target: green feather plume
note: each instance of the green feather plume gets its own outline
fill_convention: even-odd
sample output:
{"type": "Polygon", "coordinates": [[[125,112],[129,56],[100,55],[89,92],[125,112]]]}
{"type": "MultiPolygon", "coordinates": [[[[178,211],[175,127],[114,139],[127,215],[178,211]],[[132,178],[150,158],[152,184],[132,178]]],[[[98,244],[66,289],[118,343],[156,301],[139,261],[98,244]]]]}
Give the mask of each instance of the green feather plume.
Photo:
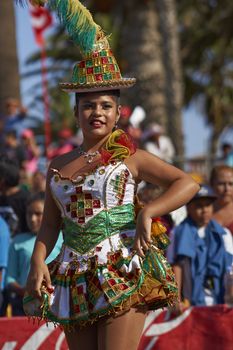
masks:
{"type": "Polygon", "coordinates": [[[87,8],[78,0],[14,0],[21,5],[28,2],[34,5],[39,6],[43,6],[46,4],[53,10],[57,13],[59,18],[61,22],[66,28],[71,38],[73,39],[74,43],[78,45],[80,49],[82,54],[85,55],[92,51],[93,51],[94,46],[98,41],[100,39],[105,39],[105,43],[107,40],[100,26],[95,23],[91,14],[87,8]]]}
{"type": "Polygon", "coordinates": [[[66,28],[69,34],[72,38],[75,44],[77,44],[84,55],[88,53],[93,50],[93,45],[97,42],[99,38],[103,37],[104,35],[100,26],[95,23],[91,14],[88,9],[77,0],[48,0],[47,2],[50,8],[56,11],[62,23],[66,28]]]}

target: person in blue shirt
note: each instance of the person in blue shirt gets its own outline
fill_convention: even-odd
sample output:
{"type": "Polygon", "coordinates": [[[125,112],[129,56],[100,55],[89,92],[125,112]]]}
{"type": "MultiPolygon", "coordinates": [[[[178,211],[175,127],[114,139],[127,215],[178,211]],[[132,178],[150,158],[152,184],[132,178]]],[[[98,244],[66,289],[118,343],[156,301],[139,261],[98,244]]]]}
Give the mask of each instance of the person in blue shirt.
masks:
{"type": "Polygon", "coordinates": [[[9,228],[7,224],[4,219],[0,216],[0,315],[2,316],[4,313],[3,309],[5,309],[4,305],[5,297],[5,276],[8,260],[8,252],[10,241],[10,233],[9,228]]]}
{"type": "MultiPolygon", "coordinates": [[[[38,193],[30,197],[27,204],[27,208],[26,212],[27,222],[30,232],[22,233],[15,236],[12,240],[9,250],[9,260],[6,281],[7,287],[10,293],[10,301],[12,309],[12,316],[20,316],[25,314],[23,310],[22,301],[25,290],[25,288],[30,266],[30,261],[36,238],[36,236],[39,230],[41,223],[44,206],[44,193],[38,193]]],[[[59,254],[62,243],[62,236],[60,235],[54,248],[47,260],[47,263],[51,261],[59,254]]]]}
{"type": "Polygon", "coordinates": [[[233,243],[230,231],[224,228],[213,219],[213,203],[217,197],[209,186],[205,185],[201,185],[200,190],[187,205],[188,217],[175,228],[174,237],[174,270],[179,290],[181,301],[186,305],[209,305],[220,304],[224,302],[224,275],[228,267],[232,264],[233,254],[233,243]]]}

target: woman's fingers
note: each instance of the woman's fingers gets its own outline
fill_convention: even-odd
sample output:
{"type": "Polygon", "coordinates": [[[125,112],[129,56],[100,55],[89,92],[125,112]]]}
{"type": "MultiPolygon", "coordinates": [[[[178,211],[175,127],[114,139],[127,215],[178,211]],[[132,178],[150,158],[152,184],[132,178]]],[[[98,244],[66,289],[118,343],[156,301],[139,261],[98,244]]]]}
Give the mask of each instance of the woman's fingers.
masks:
{"type": "Polygon", "coordinates": [[[41,268],[37,270],[32,269],[29,274],[28,280],[27,281],[27,285],[26,289],[28,294],[36,298],[37,298],[41,299],[42,295],[41,293],[41,289],[42,285],[46,285],[44,286],[51,292],[53,288],[51,284],[51,281],[49,273],[47,266],[45,268],[41,268]]]}
{"type": "Polygon", "coordinates": [[[48,269],[47,269],[44,274],[45,283],[47,288],[50,289],[52,289],[53,288],[51,282],[50,275],[48,269]]]}
{"type": "Polygon", "coordinates": [[[140,236],[136,235],[134,244],[133,249],[137,251],[138,255],[142,256],[140,257],[145,257],[145,252],[149,250],[151,242],[147,237],[147,241],[145,236],[140,236]]]}
{"type": "Polygon", "coordinates": [[[42,280],[34,280],[36,281],[29,280],[26,288],[28,294],[36,298],[41,298],[41,290],[42,280]]]}
{"type": "Polygon", "coordinates": [[[133,246],[133,250],[136,251],[139,256],[144,257],[145,257],[143,250],[141,246],[140,238],[135,238],[135,241],[133,246]]]}

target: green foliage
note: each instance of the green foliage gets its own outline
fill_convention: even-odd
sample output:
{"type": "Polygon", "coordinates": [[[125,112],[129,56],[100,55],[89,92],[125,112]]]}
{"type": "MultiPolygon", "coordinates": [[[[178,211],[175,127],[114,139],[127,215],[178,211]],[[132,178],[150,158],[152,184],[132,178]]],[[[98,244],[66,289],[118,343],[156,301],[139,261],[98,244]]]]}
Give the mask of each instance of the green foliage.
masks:
{"type": "Polygon", "coordinates": [[[233,2],[230,0],[214,0],[210,1],[196,0],[181,0],[177,2],[177,7],[179,16],[181,45],[181,54],[183,66],[185,85],[185,102],[188,103],[197,96],[202,95],[205,97],[205,108],[208,123],[212,125],[214,129],[214,136],[218,136],[226,125],[233,123],[233,38],[233,2]]]}

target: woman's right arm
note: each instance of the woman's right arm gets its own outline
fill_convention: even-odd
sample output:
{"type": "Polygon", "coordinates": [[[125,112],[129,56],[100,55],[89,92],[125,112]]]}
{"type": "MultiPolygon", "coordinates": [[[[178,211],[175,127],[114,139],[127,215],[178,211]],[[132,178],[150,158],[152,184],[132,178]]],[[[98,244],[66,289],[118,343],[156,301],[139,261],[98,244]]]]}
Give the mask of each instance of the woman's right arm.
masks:
{"type": "Polygon", "coordinates": [[[41,297],[41,293],[40,289],[43,281],[48,289],[52,288],[49,272],[46,263],[45,265],[45,260],[48,256],[52,250],[56,243],[60,229],[61,225],[61,214],[59,209],[56,204],[51,192],[50,185],[51,178],[53,174],[50,166],[47,177],[46,186],[46,192],[44,209],[42,222],[40,230],[38,234],[33,252],[31,259],[31,266],[28,278],[26,287],[27,293],[36,297],[41,297]]]}

